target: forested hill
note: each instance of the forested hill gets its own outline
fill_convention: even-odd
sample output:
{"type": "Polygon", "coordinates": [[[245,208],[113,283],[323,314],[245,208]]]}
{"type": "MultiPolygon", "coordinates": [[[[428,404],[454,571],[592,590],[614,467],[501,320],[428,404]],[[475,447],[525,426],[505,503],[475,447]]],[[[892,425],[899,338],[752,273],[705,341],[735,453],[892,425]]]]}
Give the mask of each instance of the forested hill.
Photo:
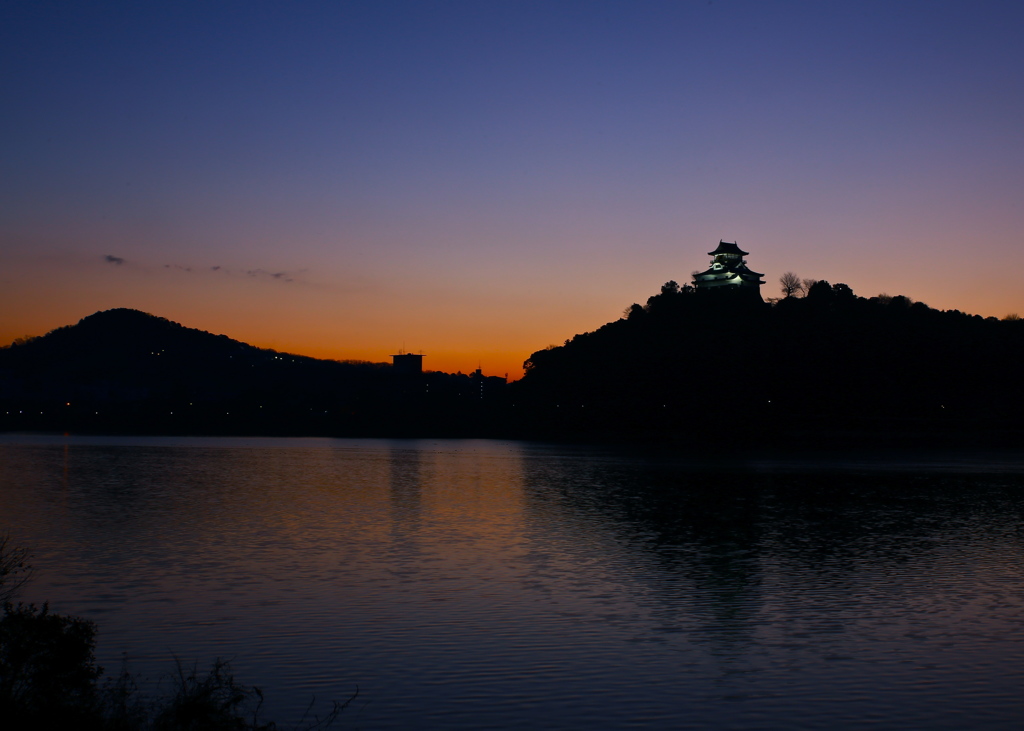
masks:
{"type": "Polygon", "coordinates": [[[396,435],[478,434],[482,397],[504,389],[504,379],[442,373],[398,374],[390,364],[323,360],[262,349],[226,337],[191,328],[137,310],[115,309],[90,315],[73,325],[0,349],[0,431],[32,429],[140,433],[172,433],[396,435]]]}
{"type": "Polygon", "coordinates": [[[352,365],[281,353],[249,345],[222,335],[216,335],[132,309],[114,309],[87,316],[74,325],[61,327],[39,338],[18,342],[0,352],[2,375],[0,396],[52,400],[61,396],[66,401],[86,401],[110,404],[185,396],[197,401],[230,399],[255,388],[274,390],[311,390],[302,380],[322,382],[346,377],[356,371],[373,371],[384,364],[352,365]]]}
{"type": "Polygon", "coordinates": [[[848,286],[819,281],[804,297],[790,297],[769,305],[757,298],[739,298],[681,288],[671,281],[643,307],[634,304],[621,319],[530,356],[524,378],[513,386],[513,401],[552,433],[697,438],[727,446],[731,440],[771,443],[780,434],[802,433],[810,439],[817,432],[904,435],[982,431],[988,434],[1024,428],[1024,320],[1009,318],[1002,320],[934,309],[901,296],[857,297],[848,286]]]}
{"type": "Polygon", "coordinates": [[[399,373],[390,364],[326,361],[262,349],[129,309],[101,312],[37,338],[0,348],[0,431],[55,430],[72,432],[210,434],[289,434],[355,436],[505,436],[689,442],[725,448],[740,444],[842,443],[843,439],[907,439],[1014,443],[1024,438],[1024,322],[936,310],[902,297],[859,298],[847,286],[819,282],[803,297],[790,297],[769,305],[760,300],[697,292],[669,283],[643,307],[634,304],[621,319],[530,356],[523,379],[506,387],[503,380],[474,374],[399,373]]]}

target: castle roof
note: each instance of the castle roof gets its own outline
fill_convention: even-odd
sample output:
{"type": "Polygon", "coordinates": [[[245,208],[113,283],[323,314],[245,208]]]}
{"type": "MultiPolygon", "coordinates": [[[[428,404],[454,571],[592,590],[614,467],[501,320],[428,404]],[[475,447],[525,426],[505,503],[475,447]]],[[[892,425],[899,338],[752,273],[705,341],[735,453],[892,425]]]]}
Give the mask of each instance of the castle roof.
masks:
{"type": "Polygon", "coordinates": [[[725,242],[720,240],[720,242],[716,250],[712,252],[708,252],[708,254],[714,256],[720,254],[730,254],[744,256],[750,253],[740,249],[736,243],[725,242]]]}
{"type": "Polygon", "coordinates": [[[694,275],[698,277],[703,276],[712,275],[721,278],[721,275],[728,275],[737,274],[742,276],[747,275],[759,278],[764,276],[764,273],[759,273],[749,269],[748,267],[742,265],[733,267],[726,266],[720,269],[715,269],[712,267],[704,271],[694,275]]]}

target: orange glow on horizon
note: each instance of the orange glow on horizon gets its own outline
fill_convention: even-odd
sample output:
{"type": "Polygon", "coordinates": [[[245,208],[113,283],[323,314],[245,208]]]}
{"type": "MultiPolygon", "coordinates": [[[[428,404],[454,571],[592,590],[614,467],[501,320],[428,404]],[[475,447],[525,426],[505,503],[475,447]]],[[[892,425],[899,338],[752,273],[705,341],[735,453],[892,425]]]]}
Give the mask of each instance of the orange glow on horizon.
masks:
{"type": "MultiPolygon", "coordinates": [[[[0,307],[6,315],[0,323],[0,345],[6,345],[18,338],[41,336],[54,329],[73,324],[97,311],[126,305],[189,327],[225,336],[256,346],[315,358],[391,363],[391,354],[401,351],[425,354],[424,370],[471,373],[480,367],[487,376],[508,376],[510,381],[523,377],[523,362],[536,351],[597,328],[617,318],[630,302],[644,303],[647,295],[622,298],[619,305],[592,306],[589,313],[573,309],[566,313],[551,312],[525,326],[511,315],[504,321],[496,321],[479,349],[471,348],[478,326],[471,321],[454,322],[427,329],[419,322],[412,337],[399,335],[407,321],[400,315],[380,313],[366,323],[338,322],[327,314],[315,319],[292,307],[278,305],[277,300],[227,302],[222,310],[210,302],[186,300],[152,291],[145,297],[75,292],[73,287],[60,292],[60,296],[17,298],[16,288],[13,296],[0,294],[0,307]]],[[[990,289],[978,289],[956,293],[945,291],[907,295],[936,309],[958,309],[969,314],[1001,318],[1011,313],[1024,314],[1024,306],[1013,293],[990,289]]],[[[896,287],[879,287],[877,292],[859,291],[853,283],[855,294],[868,297],[878,293],[907,294],[896,287]]],[[[777,295],[769,274],[761,293],[767,297],[777,295]]],[[[831,277],[830,282],[850,282],[849,278],[831,277]]]]}
{"type": "MultiPolygon", "coordinates": [[[[20,337],[38,336],[104,309],[129,307],[259,347],[318,358],[390,363],[393,352],[423,352],[425,370],[472,373],[480,366],[486,375],[521,379],[523,362],[534,352],[616,320],[633,301],[642,304],[667,280],[689,281],[686,272],[706,264],[709,245],[703,240],[663,261],[635,262],[625,255],[612,268],[590,260],[553,273],[524,270],[497,282],[493,288],[478,289],[462,284],[448,288],[396,273],[393,288],[353,293],[329,288],[330,271],[322,279],[304,284],[233,278],[108,264],[79,258],[66,264],[27,259],[14,262],[7,272],[20,270],[24,276],[6,275],[0,283],[0,345],[20,337]]],[[[857,295],[902,294],[933,307],[1001,318],[1011,313],[1024,314],[1024,304],[1012,271],[986,271],[984,281],[965,281],[961,273],[967,265],[953,257],[910,279],[903,275],[916,260],[911,254],[892,267],[875,267],[865,258],[833,261],[822,251],[809,248],[792,255],[768,244],[742,240],[751,269],[766,272],[762,297],[779,296],[778,276],[783,271],[849,284],[857,295]]]]}
{"type": "Polygon", "coordinates": [[[782,272],[849,285],[857,296],[903,295],[929,306],[1000,318],[1024,311],[1024,212],[1018,192],[1024,187],[1024,47],[1019,38],[1024,5],[991,2],[981,14],[968,3],[931,3],[927,12],[908,12],[898,4],[816,4],[624,3],[613,12],[595,13],[587,4],[484,3],[472,14],[426,4],[414,13],[396,12],[385,3],[328,4],[306,13],[253,13],[241,25],[215,3],[191,4],[169,19],[148,4],[133,13],[92,5],[87,17],[20,2],[5,24],[4,112],[0,218],[0,341],[40,335],[101,310],[129,307],[254,345],[314,357],[388,362],[398,349],[426,353],[426,368],[518,377],[529,354],[616,320],[633,303],[643,304],[667,281],[688,282],[720,240],[738,243],[754,272],[765,272],[762,297],[777,297],[782,272]]]}

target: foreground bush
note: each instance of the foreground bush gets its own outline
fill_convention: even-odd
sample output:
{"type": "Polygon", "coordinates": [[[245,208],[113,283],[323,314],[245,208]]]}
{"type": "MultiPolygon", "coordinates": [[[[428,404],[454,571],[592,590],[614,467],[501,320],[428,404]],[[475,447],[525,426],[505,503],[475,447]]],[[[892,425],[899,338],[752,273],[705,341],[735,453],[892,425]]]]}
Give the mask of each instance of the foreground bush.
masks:
{"type": "Polygon", "coordinates": [[[28,562],[29,555],[27,549],[11,545],[9,532],[0,532],[0,604],[8,602],[15,598],[19,591],[28,581],[31,577],[32,569],[28,562]]]}
{"type": "MultiPolygon", "coordinates": [[[[96,627],[92,621],[50,613],[47,606],[4,604],[0,625],[0,728],[10,731],[45,729],[72,729],[84,731],[276,731],[276,723],[260,723],[258,717],[262,699],[261,689],[237,683],[227,662],[218,659],[205,675],[194,666],[187,670],[178,661],[176,672],[170,679],[170,692],[152,698],[142,694],[125,666],[116,680],[98,684],[104,669],[95,664],[94,654],[96,627]]],[[[355,695],[344,704],[335,702],[325,717],[302,718],[294,728],[309,731],[330,727],[355,695]]]]}
{"type": "Polygon", "coordinates": [[[95,664],[93,654],[96,626],[90,621],[50,613],[46,604],[40,610],[31,605],[5,603],[0,621],[0,718],[5,728],[97,728],[101,712],[96,683],[102,672],[95,664]]]}

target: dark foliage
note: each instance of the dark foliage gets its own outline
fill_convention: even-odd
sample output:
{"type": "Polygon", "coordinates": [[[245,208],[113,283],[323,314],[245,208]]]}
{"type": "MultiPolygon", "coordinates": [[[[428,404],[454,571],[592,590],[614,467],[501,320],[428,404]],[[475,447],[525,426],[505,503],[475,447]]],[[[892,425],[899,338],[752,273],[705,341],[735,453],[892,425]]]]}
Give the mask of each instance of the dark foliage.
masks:
{"type": "MultiPolygon", "coordinates": [[[[7,730],[65,729],[110,731],[274,731],[277,725],[258,721],[263,698],[261,689],[237,683],[228,663],[218,659],[204,676],[195,665],[188,671],[178,662],[170,693],[154,697],[143,696],[125,662],[117,679],[100,686],[98,682],[104,670],[94,660],[96,626],[92,621],[51,613],[46,603],[42,607],[3,602],[0,620],[0,728],[7,730]]],[[[31,573],[26,549],[11,545],[8,534],[1,533],[0,544],[0,595],[13,596],[31,573]]],[[[295,727],[295,731],[315,731],[328,728],[358,695],[358,689],[345,703],[334,702],[323,717],[312,715],[315,698],[295,727]]]]}
{"type": "MultiPolygon", "coordinates": [[[[40,610],[33,605],[3,603],[0,621],[0,728],[7,730],[66,729],[108,731],[274,731],[277,725],[258,721],[263,698],[261,689],[237,683],[228,663],[218,659],[205,676],[194,666],[188,671],[178,662],[170,693],[154,697],[143,696],[125,662],[117,679],[101,686],[97,683],[104,671],[94,661],[96,626],[92,621],[51,613],[45,603],[40,610]]],[[[13,574],[22,580],[30,567],[25,564],[26,550],[12,545],[4,533],[0,545],[0,566],[17,566],[18,572],[0,573],[0,590],[10,597],[23,581],[12,587],[9,581],[13,574]]],[[[323,717],[312,715],[315,698],[295,727],[295,731],[316,731],[329,728],[358,694],[358,689],[345,703],[334,702],[323,717]]]]}
{"type": "Polygon", "coordinates": [[[17,729],[71,728],[79,729],[100,728],[101,715],[95,683],[103,670],[94,664],[95,625],[89,621],[50,613],[46,604],[40,610],[31,605],[13,605],[6,603],[0,625],[0,716],[6,728],[17,729]]]}
{"type": "Polygon", "coordinates": [[[26,549],[11,545],[9,533],[0,533],[0,604],[11,601],[26,582],[31,578],[32,569],[28,562],[28,553],[26,549]]]}
{"type": "Polygon", "coordinates": [[[846,285],[803,279],[803,295],[765,304],[754,290],[701,292],[670,280],[643,305],[632,304],[621,319],[531,355],[524,379],[512,385],[478,374],[400,373],[389,365],[325,361],[263,350],[128,309],[97,313],[72,326],[0,350],[0,430],[54,430],[101,433],[376,436],[489,436],[715,440],[714,434],[728,432],[731,439],[762,444],[801,435],[801,439],[918,435],[1012,434],[1024,428],[1024,384],[1017,375],[1024,361],[1024,326],[1020,319],[999,320],[933,309],[902,296],[859,297],[846,285]]]}
{"type": "Polygon", "coordinates": [[[795,433],[811,441],[822,435],[860,437],[912,435],[1003,433],[1024,429],[1024,386],[1019,376],[1024,364],[1024,327],[1017,321],[966,315],[958,311],[938,311],[904,297],[858,298],[846,284],[812,283],[803,298],[787,297],[770,306],[756,297],[705,296],[667,284],[642,307],[631,307],[626,317],[530,356],[524,379],[512,385],[512,401],[527,422],[545,426],[549,435],[614,436],[646,439],[677,438],[719,443],[733,440],[754,443],[791,442],[795,433]]]}
{"type": "MultiPolygon", "coordinates": [[[[0,716],[5,730],[64,729],[111,731],[274,731],[276,724],[259,721],[262,691],[236,682],[228,662],[217,660],[205,675],[194,666],[186,670],[179,662],[168,693],[153,698],[141,695],[131,674],[125,668],[114,682],[101,686],[98,681],[104,671],[94,661],[96,627],[91,621],[50,613],[46,604],[40,609],[30,605],[7,605],[0,623],[0,716]]],[[[329,728],[352,699],[344,704],[335,702],[325,717],[302,718],[294,728],[306,731],[329,728]]]]}
{"type": "Polygon", "coordinates": [[[227,664],[218,660],[206,676],[200,676],[195,665],[187,672],[178,661],[174,695],[158,713],[153,724],[154,731],[241,731],[248,728],[260,729],[265,727],[248,723],[241,712],[253,691],[237,684],[227,664]]]}

